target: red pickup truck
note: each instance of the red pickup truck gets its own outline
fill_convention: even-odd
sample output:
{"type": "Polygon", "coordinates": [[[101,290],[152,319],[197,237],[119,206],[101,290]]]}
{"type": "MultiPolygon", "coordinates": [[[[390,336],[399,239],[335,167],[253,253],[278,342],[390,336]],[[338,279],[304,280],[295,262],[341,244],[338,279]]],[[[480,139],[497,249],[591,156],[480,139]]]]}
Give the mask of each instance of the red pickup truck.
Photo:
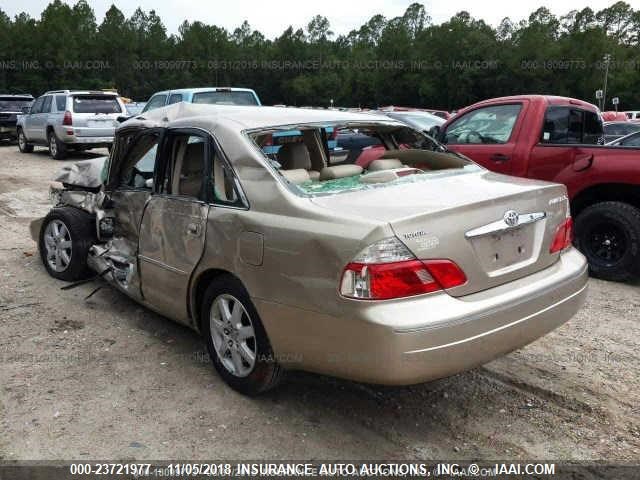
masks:
{"type": "Polygon", "coordinates": [[[607,280],[624,281],[640,276],[640,149],[632,147],[611,147],[603,145],[602,119],[596,106],[579,100],[563,97],[536,95],[522,95],[485,100],[466,108],[444,124],[434,133],[451,150],[467,156],[490,170],[516,176],[546,180],[565,184],[568,190],[575,231],[575,244],[587,257],[593,275],[607,280]]]}

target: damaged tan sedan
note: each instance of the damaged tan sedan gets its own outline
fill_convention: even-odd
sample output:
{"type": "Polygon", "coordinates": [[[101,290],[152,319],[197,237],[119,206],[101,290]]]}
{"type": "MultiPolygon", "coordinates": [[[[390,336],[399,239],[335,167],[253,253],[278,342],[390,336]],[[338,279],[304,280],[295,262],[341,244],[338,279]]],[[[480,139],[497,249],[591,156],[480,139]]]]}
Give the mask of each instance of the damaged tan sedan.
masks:
{"type": "Polygon", "coordinates": [[[490,173],[464,157],[449,152],[427,136],[384,116],[283,108],[194,105],[180,103],[128,120],[118,130],[110,159],[81,162],[65,169],[52,191],[55,206],[43,220],[32,225],[46,270],[54,277],[68,282],[98,276],[145,306],[202,333],[216,369],[228,384],[245,394],[256,394],[276,385],[285,370],[297,369],[379,384],[413,384],[449,375],[478,365],[527,344],[567,321],[579,308],[585,299],[587,275],[585,258],[571,246],[571,223],[565,186],[490,173]]]}

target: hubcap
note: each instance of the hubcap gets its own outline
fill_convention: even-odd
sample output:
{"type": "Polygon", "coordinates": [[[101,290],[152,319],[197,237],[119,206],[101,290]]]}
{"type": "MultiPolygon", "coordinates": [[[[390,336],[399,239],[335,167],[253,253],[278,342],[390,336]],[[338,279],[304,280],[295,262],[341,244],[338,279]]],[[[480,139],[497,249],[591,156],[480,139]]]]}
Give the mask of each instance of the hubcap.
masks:
{"type": "Polygon", "coordinates": [[[44,235],[44,243],[46,254],[47,262],[51,269],[57,272],[61,272],[66,270],[70,264],[72,253],[72,243],[70,233],[67,227],[62,221],[55,219],[48,223],[44,235]]]}
{"type": "Polygon", "coordinates": [[[612,264],[621,260],[625,253],[627,248],[627,238],[625,233],[619,226],[612,224],[602,224],[594,226],[588,239],[588,247],[593,256],[607,264],[612,264]]]}
{"type": "Polygon", "coordinates": [[[257,353],[257,347],[254,328],[248,313],[240,301],[231,295],[224,294],[217,297],[213,302],[210,313],[210,328],[212,340],[216,354],[224,367],[233,375],[239,377],[245,377],[251,373],[255,365],[257,353]]]}
{"type": "Polygon", "coordinates": [[[21,130],[18,136],[18,142],[21,149],[24,149],[26,144],[23,132],[21,130]]]}
{"type": "Polygon", "coordinates": [[[55,138],[52,134],[50,137],[50,151],[52,155],[56,155],[57,153],[57,147],[56,143],[55,138]]]}

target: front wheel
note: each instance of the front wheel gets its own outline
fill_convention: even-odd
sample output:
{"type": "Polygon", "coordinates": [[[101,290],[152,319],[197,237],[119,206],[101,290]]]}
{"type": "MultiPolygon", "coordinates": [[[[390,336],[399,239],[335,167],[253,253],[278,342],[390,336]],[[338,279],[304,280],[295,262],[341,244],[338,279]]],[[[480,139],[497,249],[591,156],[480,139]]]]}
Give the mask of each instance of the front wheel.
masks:
{"type": "Polygon", "coordinates": [[[48,133],[48,141],[50,154],[52,158],[58,160],[67,158],[67,152],[66,145],[58,139],[54,131],[53,130],[48,133]]]}
{"type": "Polygon", "coordinates": [[[597,278],[613,281],[627,281],[640,276],[640,209],[626,203],[612,201],[597,203],[586,208],[576,217],[575,228],[575,242],[577,247],[587,258],[591,274],[597,278]]]}
{"type": "Polygon", "coordinates": [[[29,153],[33,152],[34,148],[34,146],[33,145],[28,143],[25,135],[22,129],[18,129],[18,138],[17,136],[19,152],[24,153],[29,153]]]}
{"type": "Polygon", "coordinates": [[[238,279],[230,275],[221,275],[213,280],[205,292],[201,312],[202,331],[214,366],[219,374],[232,388],[246,395],[256,395],[275,387],[281,380],[283,372],[275,358],[266,333],[258,314],[245,288],[238,279]]]}
{"type": "Polygon", "coordinates": [[[67,281],[74,281],[87,278],[91,273],[87,265],[87,259],[90,247],[96,242],[95,227],[95,221],[93,216],[81,210],[71,207],[62,207],[52,209],[42,222],[39,238],[39,247],[41,259],[48,273],[55,278],[67,281]]]}

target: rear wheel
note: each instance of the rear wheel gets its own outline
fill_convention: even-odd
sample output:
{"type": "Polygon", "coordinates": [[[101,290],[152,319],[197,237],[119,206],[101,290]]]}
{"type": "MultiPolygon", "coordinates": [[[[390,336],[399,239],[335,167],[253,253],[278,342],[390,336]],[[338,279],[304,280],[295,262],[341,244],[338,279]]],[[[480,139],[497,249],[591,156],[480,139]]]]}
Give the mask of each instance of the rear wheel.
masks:
{"type": "Polygon", "coordinates": [[[58,139],[54,131],[52,129],[48,135],[48,141],[50,154],[52,158],[57,159],[65,159],[67,156],[67,149],[65,144],[58,139]]]}
{"type": "Polygon", "coordinates": [[[42,223],[39,238],[39,248],[42,261],[48,273],[55,278],[67,281],[74,281],[89,277],[91,273],[87,265],[87,258],[90,247],[96,242],[95,229],[95,221],[93,216],[81,210],[71,207],[62,207],[51,210],[42,223]]]}
{"type": "Polygon", "coordinates": [[[640,210],[632,205],[621,202],[601,202],[585,208],[576,218],[575,226],[576,246],[588,259],[591,274],[595,277],[612,281],[626,281],[640,276],[640,210]]]}
{"type": "Polygon", "coordinates": [[[219,374],[232,388],[246,395],[256,395],[275,387],[281,380],[283,371],[276,361],[265,330],[251,299],[240,281],[231,275],[221,275],[212,281],[204,295],[201,313],[202,330],[214,366],[219,374]]]}
{"type": "Polygon", "coordinates": [[[19,151],[22,153],[29,153],[33,152],[34,148],[34,146],[33,145],[28,143],[25,135],[22,129],[19,129],[18,132],[18,139],[17,137],[19,151]]]}

